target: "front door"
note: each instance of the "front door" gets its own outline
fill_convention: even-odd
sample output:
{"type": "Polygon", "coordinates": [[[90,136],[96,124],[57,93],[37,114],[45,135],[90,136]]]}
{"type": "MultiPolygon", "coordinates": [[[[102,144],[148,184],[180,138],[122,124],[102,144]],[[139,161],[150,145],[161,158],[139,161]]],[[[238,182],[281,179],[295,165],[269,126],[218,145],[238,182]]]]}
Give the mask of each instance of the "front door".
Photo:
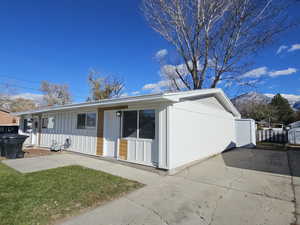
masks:
{"type": "Polygon", "coordinates": [[[38,134],[39,126],[39,122],[38,118],[33,118],[32,127],[32,145],[37,145],[38,143],[38,134]]]}
{"type": "Polygon", "coordinates": [[[111,110],[109,111],[105,111],[104,114],[104,156],[111,157],[117,157],[117,153],[118,145],[117,147],[118,142],[118,139],[120,135],[120,119],[117,115],[117,111],[115,110],[111,110]]]}

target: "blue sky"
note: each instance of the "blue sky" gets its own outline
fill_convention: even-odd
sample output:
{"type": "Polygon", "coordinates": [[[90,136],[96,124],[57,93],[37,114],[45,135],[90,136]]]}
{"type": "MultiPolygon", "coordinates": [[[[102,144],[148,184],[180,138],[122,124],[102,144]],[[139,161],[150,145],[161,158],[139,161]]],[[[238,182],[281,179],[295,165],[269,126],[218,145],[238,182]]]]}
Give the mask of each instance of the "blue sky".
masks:
{"type": "MultiPolygon", "coordinates": [[[[84,101],[88,95],[87,73],[90,68],[94,68],[104,75],[114,75],[123,79],[127,85],[124,93],[131,95],[135,92],[146,93],[153,90],[142,90],[143,86],[149,84],[155,84],[161,80],[159,73],[160,67],[154,55],[162,49],[172,50],[166,41],[164,40],[148,26],[139,8],[140,0],[115,1],[107,0],[66,0],[40,1],[34,0],[20,1],[1,1],[0,14],[0,89],[7,83],[15,85],[15,92],[39,94],[38,88],[40,80],[46,80],[56,83],[64,83],[69,85],[75,101],[84,101]]],[[[253,69],[260,68],[259,73],[266,78],[264,83],[258,86],[258,91],[266,93],[277,93],[300,94],[300,48],[298,49],[296,44],[300,44],[300,29],[297,28],[281,35],[281,38],[254,58],[253,69]],[[279,54],[275,54],[281,45],[288,46],[279,54]],[[276,76],[270,77],[273,71],[283,71],[276,76]],[[292,45],[296,46],[296,50],[290,51],[292,45]]],[[[298,8],[291,10],[290,14],[296,16],[298,8]]]]}

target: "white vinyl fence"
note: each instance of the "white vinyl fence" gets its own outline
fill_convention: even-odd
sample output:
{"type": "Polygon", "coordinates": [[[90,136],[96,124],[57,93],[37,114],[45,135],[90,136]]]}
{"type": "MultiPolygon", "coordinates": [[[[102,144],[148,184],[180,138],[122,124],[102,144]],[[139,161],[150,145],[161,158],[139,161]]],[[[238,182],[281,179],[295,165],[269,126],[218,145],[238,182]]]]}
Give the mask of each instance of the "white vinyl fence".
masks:
{"type": "Polygon", "coordinates": [[[270,129],[268,130],[257,130],[256,134],[258,143],[259,142],[264,142],[281,143],[287,143],[288,141],[288,132],[284,130],[274,130],[270,129]]]}

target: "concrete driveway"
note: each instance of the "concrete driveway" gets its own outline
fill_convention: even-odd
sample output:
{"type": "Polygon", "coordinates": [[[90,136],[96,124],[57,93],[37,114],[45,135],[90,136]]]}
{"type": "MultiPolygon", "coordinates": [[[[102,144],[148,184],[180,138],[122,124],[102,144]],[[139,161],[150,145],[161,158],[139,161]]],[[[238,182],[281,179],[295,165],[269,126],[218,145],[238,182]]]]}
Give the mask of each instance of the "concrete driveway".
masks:
{"type": "MultiPolygon", "coordinates": [[[[139,181],[147,184],[145,187],[126,196],[63,222],[64,225],[143,225],[175,224],[202,225],[247,225],[283,225],[296,224],[298,209],[297,196],[300,203],[300,152],[279,152],[264,150],[239,149],[221,154],[187,169],[174,176],[161,176],[153,173],[95,159],[71,154],[66,154],[64,159],[55,158],[59,165],[78,164],[112,173],[121,176],[139,181]]],[[[20,169],[16,163],[22,164],[19,160],[5,162],[15,168],[20,169]]],[[[51,163],[52,168],[55,163],[51,163]]]]}

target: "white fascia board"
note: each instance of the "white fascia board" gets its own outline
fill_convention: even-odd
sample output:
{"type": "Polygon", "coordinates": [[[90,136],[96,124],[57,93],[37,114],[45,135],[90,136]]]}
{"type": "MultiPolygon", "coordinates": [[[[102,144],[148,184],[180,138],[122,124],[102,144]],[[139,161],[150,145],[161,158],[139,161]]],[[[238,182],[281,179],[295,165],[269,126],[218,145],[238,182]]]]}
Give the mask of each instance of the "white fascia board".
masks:
{"type": "Polygon", "coordinates": [[[234,106],[229,99],[222,90],[223,89],[215,88],[213,89],[206,89],[187,91],[181,92],[165,93],[153,94],[138,96],[134,96],[126,97],[111,99],[107,99],[96,102],[89,102],[59,106],[47,108],[39,110],[29,111],[25,112],[13,113],[11,114],[17,116],[34,114],[47,112],[67,110],[82,108],[103,107],[109,107],[121,105],[127,105],[131,103],[140,103],[140,104],[152,102],[154,103],[157,102],[180,102],[184,98],[202,96],[209,95],[213,95],[217,97],[227,110],[231,112],[235,117],[240,118],[241,116],[237,109],[234,106]]]}
{"type": "Polygon", "coordinates": [[[234,117],[239,118],[241,117],[240,113],[238,111],[235,106],[234,106],[230,100],[223,91],[223,90],[219,88],[216,88],[212,89],[205,89],[190,91],[174,93],[165,94],[165,96],[167,96],[175,102],[179,102],[182,99],[187,98],[191,98],[199,96],[212,95],[216,97],[226,109],[234,115],[234,117]]]}
{"type": "Polygon", "coordinates": [[[166,96],[170,97],[175,100],[180,101],[180,99],[184,98],[191,97],[203,96],[216,93],[219,92],[220,89],[214,88],[216,89],[204,89],[189,91],[179,92],[171,93],[167,93],[163,95],[166,96]]]}
{"type": "Polygon", "coordinates": [[[16,113],[12,114],[18,116],[24,115],[35,114],[49,112],[56,111],[69,110],[81,108],[88,108],[99,107],[97,108],[106,107],[111,107],[121,105],[126,105],[132,103],[137,103],[137,102],[141,104],[148,102],[168,102],[173,101],[171,98],[163,96],[164,95],[161,94],[157,95],[150,95],[144,96],[123,98],[113,99],[103,100],[98,102],[88,103],[83,103],[67,105],[62,106],[54,107],[38,110],[24,112],[16,113]]]}
{"type": "Polygon", "coordinates": [[[240,117],[241,119],[241,114],[239,112],[236,108],[231,101],[223,91],[222,89],[218,89],[218,93],[220,96],[224,101],[224,105],[235,117],[239,119],[240,117]]]}

